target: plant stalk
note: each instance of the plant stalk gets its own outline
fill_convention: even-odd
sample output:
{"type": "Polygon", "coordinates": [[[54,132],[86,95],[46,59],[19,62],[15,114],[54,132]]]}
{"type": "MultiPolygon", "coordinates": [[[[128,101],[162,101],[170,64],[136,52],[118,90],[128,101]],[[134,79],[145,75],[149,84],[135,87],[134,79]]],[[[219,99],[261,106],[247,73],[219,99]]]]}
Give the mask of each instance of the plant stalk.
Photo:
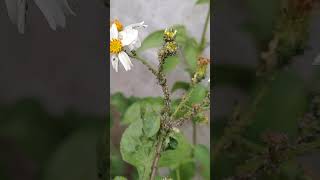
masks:
{"type": "Polygon", "coordinates": [[[210,7],[209,7],[206,18],[204,27],[201,38],[200,47],[200,52],[202,52],[204,50],[206,41],[206,34],[208,27],[210,16],[210,7]]]}

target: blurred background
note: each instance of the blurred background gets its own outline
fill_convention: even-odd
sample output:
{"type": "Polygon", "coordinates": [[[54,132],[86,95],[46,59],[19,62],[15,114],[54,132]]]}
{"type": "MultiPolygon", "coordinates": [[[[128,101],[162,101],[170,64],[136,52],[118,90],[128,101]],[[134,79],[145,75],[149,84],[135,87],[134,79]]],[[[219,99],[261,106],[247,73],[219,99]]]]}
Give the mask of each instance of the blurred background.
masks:
{"type": "MultiPolygon", "coordinates": [[[[150,1],[144,0],[137,0],[133,2],[126,0],[111,0],[110,13],[111,20],[116,19],[120,20],[124,26],[143,21],[148,27],[139,31],[139,37],[142,40],[153,32],[175,25],[185,25],[188,35],[195,37],[199,43],[205,23],[206,16],[209,8],[208,4],[196,5],[197,0],[154,0],[150,1]]],[[[157,80],[153,76],[146,67],[136,60],[132,60],[134,66],[131,71],[126,72],[123,67],[119,64],[119,73],[115,72],[110,65],[110,84],[111,94],[122,92],[124,96],[128,97],[132,96],[139,97],[145,97],[150,96],[155,97],[162,96],[161,87],[157,84],[157,80]]],[[[120,124],[119,117],[115,117],[111,131],[111,149],[112,157],[111,166],[112,176],[117,175],[123,175],[131,179],[136,176],[132,174],[135,172],[134,168],[126,165],[121,159],[119,152],[119,145],[122,133],[126,127],[120,124]]],[[[177,68],[167,74],[168,84],[171,89],[175,81],[190,81],[189,75],[184,69],[185,67],[180,63],[177,68]]],[[[210,148],[210,129],[209,125],[199,125],[197,128],[197,143],[202,144],[210,148]]],[[[142,52],[140,55],[150,63],[154,67],[158,66],[157,52],[158,48],[153,48],[142,52]]],[[[185,123],[181,129],[184,135],[192,142],[192,123],[185,123]]],[[[210,58],[210,44],[205,50],[203,54],[204,57],[210,58]]],[[[179,97],[183,93],[178,91],[173,94],[173,97],[179,97]]],[[[210,37],[210,23],[206,35],[208,41],[210,37]]]]}
{"type": "Polygon", "coordinates": [[[108,11],[101,0],[88,1],[84,0],[67,0],[77,16],[66,16],[66,28],[58,28],[56,32],[50,28],[45,18],[33,1],[29,1],[27,10],[25,34],[19,34],[16,26],[10,20],[8,16],[5,1],[0,1],[0,20],[1,24],[0,33],[0,53],[1,57],[0,66],[0,180],[92,180],[97,179],[96,144],[104,126],[107,118],[108,77],[107,70],[106,47],[105,42],[109,25],[108,11]]]}
{"type": "MultiPolygon", "coordinates": [[[[278,1],[250,0],[217,0],[214,5],[213,34],[213,48],[214,64],[215,70],[213,74],[215,78],[214,97],[214,121],[211,135],[213,139],[213,143],[218,142],[223,132],[223,128],[228,120],[241,109],[245,111],[248,106],[253,100],[253,95],[255,90],[253,82],[262,50],[267,50],[268,43],[261,44],[272,35],[272,26],[275,21],[276,11],[278,1]]],[[[283,132],[287,132],[294,129],[295,133],[298,128],[296,123],[294,128],[290,127],[295,121],[289,117],[295,116],[301,119],[303,115],[298,113],[303,109],[306,109],[305,102],[297,100],[305,95],[295,93],[299,89],[303,89],[303,94],[308,89],[318,87],[318,84],[311,80],[319,79],[318,73],[319,67],[311,65],[320,52],[320,35],[319,37],[320,25],[319,21],[320,13],[318,6],[311,12],[310,25],[307,29],[311,35],[306,39],[307,44],[305,49],[301,54],[294,57],[291,65],[283,69],[285,72],[290,71],[293,79],[287,78],[282,79],[281,84],[275,85],[277,89],[273,91],[273,95],[267,96],[262,107],[258,110],[258,114],[255,118],[256,122],[246,129],[244,134],[253,142],[257,142],[263,130],[273,130],[283,132]]],[[[239,166],[244,165],[246,160],[253,157],[248,157],[243,159],[239,158],[244,151],[233,147],[235,151],[222,153],[221,157],[217,157],[213,174],[215,180],[219,180],[235,175],[239,166]]],[[[319,168],[320,157],[318,152],[313,152],[298,158],[303,170],[311,179],[320,179],[319,168]]],[[[290,169],[291,177],[286,176],[279,179],[295,179],[294,173],[299,171],[290,169]]],[[[301,1],[299,2],[312,2],[314,1],[301,1]]]]}

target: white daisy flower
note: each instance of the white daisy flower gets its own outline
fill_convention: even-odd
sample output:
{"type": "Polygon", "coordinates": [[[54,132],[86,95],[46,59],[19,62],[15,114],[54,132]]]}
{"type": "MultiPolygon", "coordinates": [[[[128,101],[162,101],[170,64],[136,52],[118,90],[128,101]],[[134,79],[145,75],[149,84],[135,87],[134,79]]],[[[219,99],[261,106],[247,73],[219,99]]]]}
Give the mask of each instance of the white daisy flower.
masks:
{"type": "Polygon", "coordinates": [[[115,20],[112,24],[110,30],[110,47],[111,59],[112,65],[116,72],[118,72],[118,69],[119,59],[126,71],[130,70],[133,65],[127,53],[127,51],[131,51],[140,47],[141,46],[141,42],[138,37],[138,32],[137,28],[140,27],[146,27],[143,22],[126,26],[123,30],[123,27],[121,23],[117,20],[115,20]]]}

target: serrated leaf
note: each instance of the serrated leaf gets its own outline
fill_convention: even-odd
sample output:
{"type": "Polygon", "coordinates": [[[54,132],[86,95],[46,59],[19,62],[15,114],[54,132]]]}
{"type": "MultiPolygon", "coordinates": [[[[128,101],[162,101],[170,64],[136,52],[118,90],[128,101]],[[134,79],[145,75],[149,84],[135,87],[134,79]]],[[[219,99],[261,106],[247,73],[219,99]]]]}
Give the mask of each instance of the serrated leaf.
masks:
{"type": "Polygon", "coordinates": [[[141,119],[140,119],[131,123],[127,129],[125,131],[122,136],[120,144],[120,150],[123,160],[136,167],[138,171],[139,177],[139,179],[144,180],[148,179],[151,172],[152,160],[155,154],[154,143],[154,141],[144,136],[143,131],[143,123],[141,119]]]}
{"type": "Polygon", "coordinates": [[[202,4],[209,3],[211,1],[209,0],[197,0],[196,4],[202,4]]]}
{"type": "Polygon", "coordinates": [[[170,71],[174,70],[179,63],[180,62],[178,57],[176,56],[171,56],[169,57],[165,60],[165,61],[163,65],[163,70],[165,73],[169,73],[170,71]]]}
{"type": "Polygon", "coordinates": [[[177,140],[178,144],[177,148],[173,150],[170,150],[164,151],[161,155],[159,162],[159,167],[169,167],[173,169],[177,168],[182,164],[187,162],[192,161],[191,155],[192,151],[192,147],[191,144],[189,144],[186,138],[181,133],[177,133],[172,137],[175,138],[177,140]]]}
{"type": "Polygon", "coordinates": [[[172,93],[176,91],[177,90],[181,89],[187,91],[190,87],[190,83],[181,81],[177,81],[179,82],[176,82],[173,86],[171,90],[172,93]]]}
{"type": "Polygon", "coordinates": [[[198,146],[197,144],[194,150],[194,156],[196,160],[200,162],[200,172],[204,179],[210,180],[210,152],[208,148],[206,146],[199,144],[198,146]]]}

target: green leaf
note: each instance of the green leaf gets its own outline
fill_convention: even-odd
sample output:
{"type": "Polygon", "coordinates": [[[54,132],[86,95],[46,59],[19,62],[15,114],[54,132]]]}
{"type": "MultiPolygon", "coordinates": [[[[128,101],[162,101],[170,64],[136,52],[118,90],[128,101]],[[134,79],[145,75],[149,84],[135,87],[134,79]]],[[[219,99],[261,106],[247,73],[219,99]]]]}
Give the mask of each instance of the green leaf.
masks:
{"type": "Polygon", "coordinates": [[[137,101],[131,105],[129,107],[125,113],[121,122],[123,125],[129,124],[139,119],[141,119],[141,111],[142,105],[145,106],[152,106],[153,110],[159,114],[162,106],[162,99],[160,98],[145,98],[138,101],[137,101]]]}
{"type": "Polygon", "coordinates": [[[160,47],[162,45],[163,37],[164,30],[160,30],[156,31],[148,35],[143,41],[140,48],[136,51],[141,52],[148,49],[153,48],[160,47]]]}
{"type": "Polygon", "coordinates": [[[151,137],[155,135],[159,130],[160,126],[160,115],[159,110],[161,109],[157,108],[161,106],[153,106],[147,103],[144,107],[145,109],[145,111],[143,117],[143,130],[146,136],[150,138],[151,137]]]}
{"type": "MultiPolygon", "coordinates": [[[[152,48],[156,48],[160,47],[163,43],[163,36],[164,28],[163,30],[159,30],[152,33],[144,39],[142,43],[140,48],[137,51],[138,53],[146,50],[152,48]]],[[[187,32],[185,26],[181,25],[175,25],[171,27],[177,30],[176,42],[177,41],[179,45],[184,44],[185,44],[187,37],[187,32]]]]}
{"type": "Polygon", "coordinates": [[[141,118],[141,115],[140,108],[141,110],[140,103],[139,101],[134,103],[130,106],[129,107],[125,113],[121,122],[123,124],[129,124],[141,118]]]}
{"type": "Polygon", "coordinates": [[[197,0],[196,4],[201,4],[210,3],[210,0],[197,0]]]}
{"type": "Polygon", "coordinates": [[[151,172],[152,160],[155,154],[154,143],[154,141],[149,138],[145,137],[143,133],[143,123],[141,119],[138,119],[130,124],[130,125],[125,131],[122,136],[122,138],[120,144],[120,150],[123,160],[136,167],[138,171],[139,177],[139,179],[144,180],[148,179],[151,172]]]}
{"type": "Polygon", "coordinates": [[[178,65],[180,61],[178,57],[179,56],[171,56],[169,57],[165,60],[165,61],[163,65],[163,69],[165,73],[168,73],[175,69],[177,65],[178,65]]]}
{"type": "Polygon", "coordinates": [[[202,102],[206,96],[208,91],[206,87],[202,86],[201,84],[197,84],[196,86],[190,89],[189,90],[187,98],[186,96],[186,101],[181,103],[185,103],[183,105],[181,104],[178,105],[179,111],[176,107],[175,110],[176,111],[177,111],[174,116],[177,119],[181,117],[186,113],[189,111],[190,111],[190,107],[192,107],[192,105],[197,104],[202,102]],[[189,107],[189,109],[187,108],[185,107],[189,107]]]}
{"type": "Polygon", "coordinates": [[[207,88],[200,84],[199,84],[194,87],[194,88],[190,90],[190,99],[189,97],[188,104],[191,105],[197,103],[199,103],[203,101],[207,94],[208,90],[207,88]]]}
{"type": "Polygon", "coordinates": [[[118,92],[112,95],[110,100],[110,104],[116,108],[121,114],[123,114],[127,108],[129,104],[127,99],[122,93],[118,92]]]}
{"type": "Polygon", "coordinates": [[[196,160],[200,162],[200,172],[203,177],[204,178],[209,180],[210,178],[210,152],[208,148],[206,146],[199,144],[198,146],[197,144],[194,150],[194,156],[196,160]]]}
{"type": "Polygon", "coordinates": [[[126,180],[128,179],[122,176],[117,176],[113,179],[116,180],[126,180]]]}
{"type": "Polygon", "coordinates": [[[46,166],[45,175],[44,180],[79,180],[98,179],[97,175],[96,156],[96,146],[98,134],[95,130],[82,130],[75,133],[64,141],[57,149],[52,155],[52,157],[50,158],[48,166],[46,166]]]}
{"type": "Polygon", "coordinates": [[[177,133],[172,137],[175,138],[177,140],[178,144],[177,148],[173,150],[170,150],[164,151],[161,155],[159,162],[159,167],[169,167],[173,169],[178,168],[180,165],[190,161],[192,161],[191,155],[192,153],[192,148],[191,144],[188,143],[186,138],[181,133],[177,133]]]}
{"type": "Polygon", "coordinates": [[[176,81],[171,90],[172,93],[176,91],[177,90],[182,89],[187,91],[190,87],[190,83],[181,81],[178,81],[177,83],[176,81]]]}
{"type": "MultiPolygon", "coordinates": [[[[188,163],[181,164],[178,168],[180,176],[180,179],[183,180],[192,180],[194,176],[196,171],[196,167],[194,162],[186,162],[188,163]]],[[[172,179],[177,179],[177,174],[176,169],[175,169],[171,171],[170,177],[174,178],[172,179]]]]}
{"type": "Polygon", "coordinates": [[[191,38],[187,40],[185,47],[183,50],[184,54],[184,56],[188,65],[188,68],[191,74],[192,74],[196,71],[197,65],[197,59],[200,53],[199,46],[195,38],[191,38]]]}

